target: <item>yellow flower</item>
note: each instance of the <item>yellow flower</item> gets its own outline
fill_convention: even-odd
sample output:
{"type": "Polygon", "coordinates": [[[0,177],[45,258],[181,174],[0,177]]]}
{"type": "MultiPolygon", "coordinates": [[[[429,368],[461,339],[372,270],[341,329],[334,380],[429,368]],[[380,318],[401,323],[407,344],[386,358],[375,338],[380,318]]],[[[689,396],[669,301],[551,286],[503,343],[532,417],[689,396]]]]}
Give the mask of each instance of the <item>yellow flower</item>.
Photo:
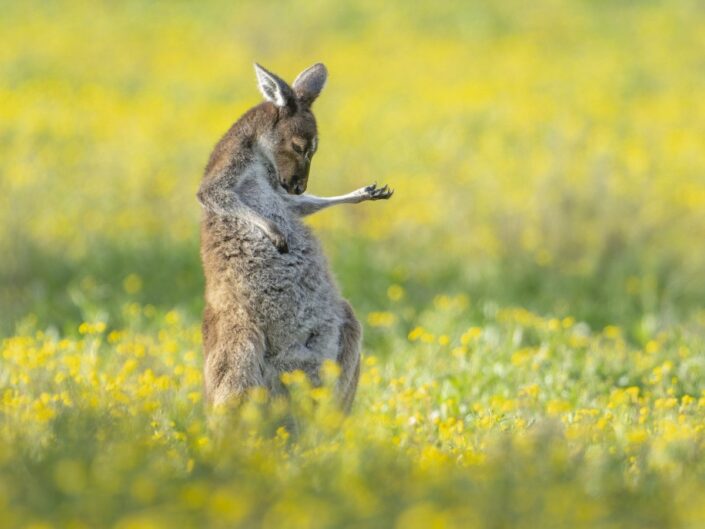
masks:
{"type": "Polygon", "coordinates": [[[370,312],[367,317],[368,323],[373,327],[389,327],[393,326],[396,321],[396,317],[393,313],[389,312],[370,312]]]}
{"type": "Polygon", "coordinates": [[[142,289],[142,280],[140,276],[134,273],[125,277],[123,281],[123,287],[126,293],[130,294],[134,294],[138,292],[142,289]]]}
{"type": "Polygon", "coordinates": [[[388,287],[387,291],[387,295],[390,300],[394,301],[398,301],[403,298],[405,293],[403,288],[397,284],[393,284],[388,287]]]}

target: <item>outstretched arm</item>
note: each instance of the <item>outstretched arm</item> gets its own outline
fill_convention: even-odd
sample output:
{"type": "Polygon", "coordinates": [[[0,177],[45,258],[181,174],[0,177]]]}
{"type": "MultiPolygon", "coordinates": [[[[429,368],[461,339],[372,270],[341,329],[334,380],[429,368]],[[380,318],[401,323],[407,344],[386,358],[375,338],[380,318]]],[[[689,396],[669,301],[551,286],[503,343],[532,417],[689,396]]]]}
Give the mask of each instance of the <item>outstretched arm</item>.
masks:
{"type": "Polygon", "coordinates": [[[393,195],[393,190],[389,189],[387,185],[379,188],[374,184],[372,185],[358,189],[348,194],[332,197],[320,197],[306,194],[300,195],[285,195],[285,199],[290,209],[300,216],[307,216],[328,207],[339,204],[359,203],[364,201],[371,200],[389,199],[393,195]]]}
{"type": "Polygon", "coordinates": [[[236,186],[237,175],[227,171],[212,176],[203,181],[197,193],[197,199],[205,209],[219,215],[229,215],[236,216],[245,220],[263,231],[281,254],[289,251],[286,239],[279,229],[271,220],[264,218],[242,201],[237,195],[236,186]]]}

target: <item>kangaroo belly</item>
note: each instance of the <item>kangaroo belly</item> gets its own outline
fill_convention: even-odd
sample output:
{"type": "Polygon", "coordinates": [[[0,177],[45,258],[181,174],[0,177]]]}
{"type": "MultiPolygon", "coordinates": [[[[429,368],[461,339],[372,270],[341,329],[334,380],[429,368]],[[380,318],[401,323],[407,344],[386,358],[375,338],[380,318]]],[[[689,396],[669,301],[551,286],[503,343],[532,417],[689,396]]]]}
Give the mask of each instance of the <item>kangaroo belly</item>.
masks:
{"type": "Polygon", "coordinates": [[[230,311],[235,307],[248,313],[250,321],[258,327],[265,340],[266,360],[296,369],[296,365],[336,358],[339,338],[339,328],[342,320],[340,296],[315,237],[298,219],[290,219],[279,224],[288,239],[289,252],[280,254],[264,234],[234,220],[221,230],[221,236],[209,247],[211,252],[217,252],[219,265],[216,282],[208,281],[208,290],[212,292],[209,303],[215,310],[230,311]]]}
{"type": "Polygon", "coordinates": [[[291,356],[325,358],[335,358],[340,320],[339,308],[340,298],[337,288],[328,272],[326,264],[314,239],[305,233],[290,234],[289,253],[273,255],[271,265],[259,271],[271,285],[276,285],[269,293],[252,286],[257,300],[253,308],[261,322],[266,339],[267,354],[271,357],[291,356]]]}

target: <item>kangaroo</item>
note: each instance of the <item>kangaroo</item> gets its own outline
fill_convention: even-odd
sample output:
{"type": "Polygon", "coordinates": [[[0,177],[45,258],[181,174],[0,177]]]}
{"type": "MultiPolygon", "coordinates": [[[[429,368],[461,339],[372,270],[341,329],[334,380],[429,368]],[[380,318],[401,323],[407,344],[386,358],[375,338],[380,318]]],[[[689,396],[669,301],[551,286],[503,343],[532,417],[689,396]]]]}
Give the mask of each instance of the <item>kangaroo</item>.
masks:
{"type": "Polygon", "coordinates": [[[320,384],[319,368],[326,359],[336,361],[341,368],[336,390],[342,410],[349,413],[356,391],[360,369],[360,346],[362,329],[349,303],[341,296],[316,238],[301,218],[333,205],[391,198],[393,191],[386,186],[370,185],[341,196],[321,197],[305,194],[311,161],[318,147],[317,126],[311,107],[327,80],[327,69],[320,62],[301,72],[291,86],[273,73],[255,63],[257,82],[265,101],[246,112],[217,143],[209,159],[197,196],[202,208],[200,252],[206,281],[203,322],[204,376],[207,402],[217,405],[241,396],[250,388],[260,386],[277,395],[286,392],[280,379],[282,373],[299,369],[305,372],[313,384],[320,384]]]}

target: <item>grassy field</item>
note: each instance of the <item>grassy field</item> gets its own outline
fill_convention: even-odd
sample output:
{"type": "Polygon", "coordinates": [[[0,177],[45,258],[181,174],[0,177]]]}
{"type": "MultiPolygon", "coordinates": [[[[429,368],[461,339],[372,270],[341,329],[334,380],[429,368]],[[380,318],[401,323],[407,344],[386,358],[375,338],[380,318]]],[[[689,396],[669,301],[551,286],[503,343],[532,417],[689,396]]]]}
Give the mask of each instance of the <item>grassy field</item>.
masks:
{"type": "Polygon", "coordinates": [[[0,337],[0,527],[153,529],[178,527],[617,528],[705,528],[705,8],[695,0],[500,2],[204,2],[0,2],[0,337]],[[364,366],[355,410],[344,422],[332,406],[328,387],[311,389],[297,372],[287,377],[293,403],[270,402],[258,391],[237,414],[205,413],[202,400],[200,316],[203,284],[198,254],[198,183],[211,147],[238,116],[259,100],[252,65],[255,60],[290,80],[306,66],[322,60],[331,74],[316,109],[321,138],[308,187],[313,194],[339,194],[375,181],[396,188],[392,201],[335,208],[311,218],[343,290],[365,325],[364,366]]]}

